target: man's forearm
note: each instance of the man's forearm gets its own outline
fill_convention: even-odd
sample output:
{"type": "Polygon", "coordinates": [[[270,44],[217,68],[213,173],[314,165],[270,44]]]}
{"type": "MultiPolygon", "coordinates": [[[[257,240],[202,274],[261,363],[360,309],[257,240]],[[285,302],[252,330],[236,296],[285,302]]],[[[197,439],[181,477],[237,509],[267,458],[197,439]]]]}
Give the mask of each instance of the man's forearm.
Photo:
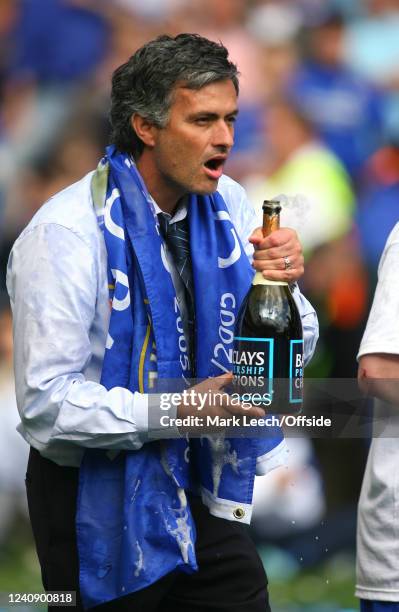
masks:
{"type": "Polygon", "coordinates": [[[358,379],[360,388],[366,395],[378,398],[393,405],[399,404],[399,355],[379,353],[363,355],[359,361],[358,379]]]}

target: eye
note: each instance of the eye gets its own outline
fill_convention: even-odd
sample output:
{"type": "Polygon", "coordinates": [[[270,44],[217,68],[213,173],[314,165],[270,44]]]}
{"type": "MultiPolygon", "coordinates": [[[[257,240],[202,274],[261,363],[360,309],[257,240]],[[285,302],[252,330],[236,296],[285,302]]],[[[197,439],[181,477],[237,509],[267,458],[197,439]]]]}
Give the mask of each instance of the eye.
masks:
{"type": "Polygon", "coordinates": [[[227,118],[227,123],[228,123],[232,125],[234,125],[236,123],[237,117],[236,115],[232,116],[231,116],[227,118]]]}
{"type": "Polygon", "coordinates": [[[210,120],[208,117],[198,117],[197,119],[196,117],[195,123],[198,125],[203,126],[208,124],[210,120]]]}

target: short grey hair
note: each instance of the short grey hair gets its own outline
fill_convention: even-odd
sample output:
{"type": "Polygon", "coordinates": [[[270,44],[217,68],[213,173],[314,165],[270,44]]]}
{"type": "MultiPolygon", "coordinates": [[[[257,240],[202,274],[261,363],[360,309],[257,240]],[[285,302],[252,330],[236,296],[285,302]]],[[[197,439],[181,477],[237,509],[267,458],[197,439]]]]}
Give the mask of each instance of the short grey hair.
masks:
{"type": "Polygon", "coordinates": [[[111,141],[120,151],[129,153],[138,159],[143,149],[143,144],[131,126],[131,117],[137,113],[159,128],[165,127],[167,122],[175,88],[178,83],[182,83],[185,87],[196,90],[214,82],[231,79],[237,93],[239,92],[238,71],[236,65],[228,59],[228,51],[222,44],[211,41],[196,34],[180,34],[174,37],[163,35],[141,47],[127,62],[115,70],[112,81],[110,120],[112,128],[111,141]]]}

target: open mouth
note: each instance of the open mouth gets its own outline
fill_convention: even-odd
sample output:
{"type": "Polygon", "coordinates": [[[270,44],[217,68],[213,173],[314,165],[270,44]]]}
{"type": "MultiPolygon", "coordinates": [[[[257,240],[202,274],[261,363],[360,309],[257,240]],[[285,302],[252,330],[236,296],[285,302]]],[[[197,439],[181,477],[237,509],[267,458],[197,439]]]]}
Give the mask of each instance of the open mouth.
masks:
{"type": "Polygon", "coordinates": [[[219,179],[223,172],[223,168],[226,158],[224,157],[213,157],[205,162],[204,167],[207,175],[211,178],[215,180],[219,179]]]}

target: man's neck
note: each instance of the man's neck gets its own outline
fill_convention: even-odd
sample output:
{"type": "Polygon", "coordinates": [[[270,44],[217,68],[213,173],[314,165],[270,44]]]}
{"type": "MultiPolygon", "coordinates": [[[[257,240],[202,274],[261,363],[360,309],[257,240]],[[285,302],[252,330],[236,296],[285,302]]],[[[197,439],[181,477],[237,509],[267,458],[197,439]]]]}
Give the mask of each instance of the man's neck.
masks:
{"type": "Polygon", "coordinates": [[[173,216],[178,207],[181,200],[184,195],[183,190],[179,189],[177,185],[167,181],[159,172],[154,163],[152,157],[147,155],[145,149],[140,157],[135,163],[143,179],[148,191],[161,210],[173,216]]]}

